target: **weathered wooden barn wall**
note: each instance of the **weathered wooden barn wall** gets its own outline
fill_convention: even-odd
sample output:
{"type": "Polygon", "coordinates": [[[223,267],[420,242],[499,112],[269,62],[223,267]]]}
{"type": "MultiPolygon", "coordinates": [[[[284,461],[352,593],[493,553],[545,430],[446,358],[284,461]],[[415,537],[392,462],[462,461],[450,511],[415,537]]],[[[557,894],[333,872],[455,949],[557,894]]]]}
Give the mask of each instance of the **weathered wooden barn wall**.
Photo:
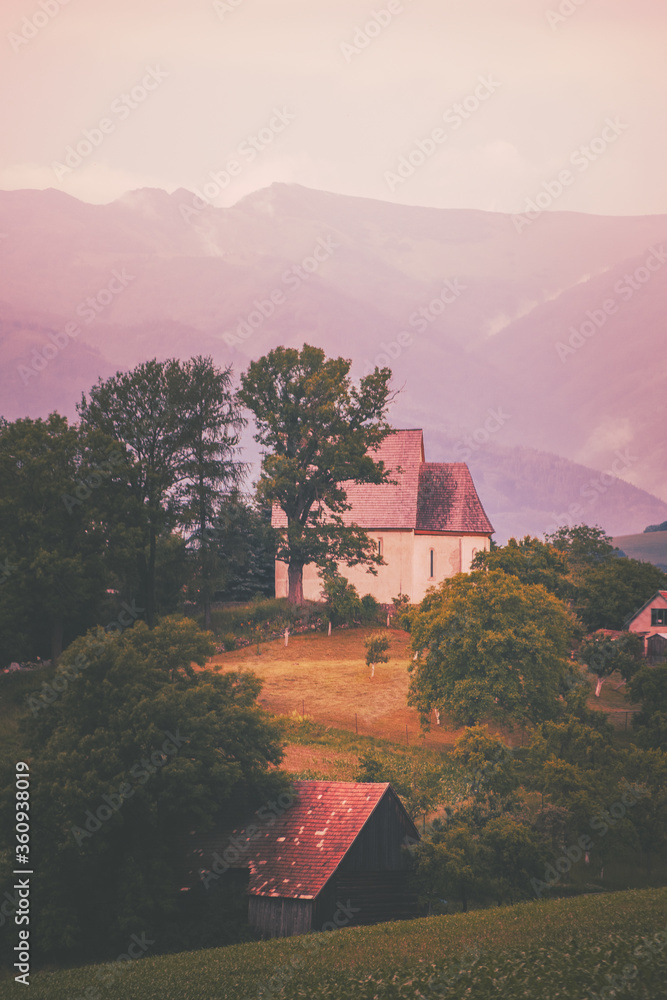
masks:
{"type": "Polygon", "coordinates": [[[288,936],[307,933],[313,929],[313,901],[296,899],[265,896],[249,895],[249,922],[262,936],[267,938],[288,936]]]}

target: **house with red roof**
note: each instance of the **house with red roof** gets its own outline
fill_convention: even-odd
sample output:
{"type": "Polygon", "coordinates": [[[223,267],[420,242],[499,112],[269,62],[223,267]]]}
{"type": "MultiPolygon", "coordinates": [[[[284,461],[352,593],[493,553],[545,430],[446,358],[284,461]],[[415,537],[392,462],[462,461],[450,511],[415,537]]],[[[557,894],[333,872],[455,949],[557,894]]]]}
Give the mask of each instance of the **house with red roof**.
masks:
{"type": "Polygon", "coordinates": [[[627,629],[642,636],[644,640],[645,653],[651,657],[662,658],[667,654],[667,591],[659,590],[630,618],[626,625],[627,629]]]}
{"type": "MultiPolygon", "coordinates": [[[[374,541],[386,564],[377,568],[376,576],[365,567],[340,565],[339,570],[357,589],[360,595],[371,593],[380,603],[389,604],[397,594],[407,594],[413,603],[421,601],[428,588],[459,572],[468,572],[476,552],[490,549],[490,539],[494,530],[479,499],[469,469],[465,463],[426,463],[422,429],[392,431],[373,453],[374,461],[383,461],[394,483],[372,484],[343,483],[351,509],[344,514],[344,522],[361,526],[374,541]]],[[[316,566],[309,564],[303,570],[303,592],[306,600],[321,600],[322,583],[316,566]]],[[[277,560],[275,575],[276,597],[286,597],[288,593],[288,564],[277,560]]],[[[274,508],[273,525],[279,528],[287,525],[282,511],[274,508]]]]}
{"type": "Polygon", "coordinates": [[[390,784],[295,780],[288,805],[260,808],[252,822],[213,841],[210,837],[199,851],[199,877],[207,888],[212,878],[224,877],[227,869],[248,869],[249,923],[265,937],[277,937],[413,917],[417,915],[416,898],[408,886],[408,847],[420,841],[418,832],[390,784]]]}

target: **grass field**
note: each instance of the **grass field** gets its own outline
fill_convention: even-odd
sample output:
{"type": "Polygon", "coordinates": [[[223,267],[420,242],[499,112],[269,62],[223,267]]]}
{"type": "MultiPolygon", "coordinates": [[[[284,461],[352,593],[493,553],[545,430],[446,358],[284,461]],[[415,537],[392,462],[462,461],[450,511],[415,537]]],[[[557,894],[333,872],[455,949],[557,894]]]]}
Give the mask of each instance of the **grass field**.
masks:
{"type": "MultiPolygon", "coordinates": [[[[435,1000],[442,997],[515,1000],[581,1000],[601,996],[663,1000],[667,995],[667,889],[653,889],[545,902],[532,902],[446,917],[436,917],[249,944],[166,956],[148,957],[128,963],[39,973],[32,978],[30,994],[36,1000],[248,1000],[263,996],[288,1000],[435,1000]],[[614,981],[618,989],[613,994],[607,990],[614,981]]],[[[18,988],[8,993],[9,982],[3,996],[19,995],[18,988]]]]}
{"type": "MultiPolygon", "coordinates": [[[[390,662],[377,666],[373,680],[365,663],[364,639],[373,629],[334,630],[331,637],[318,633],[291,637],[287,649],[281,641],[262,643],[259,656],[256,645],[215,656],[210,662],[224,670],[250,669],[261,677],[264,685],[259,701],[273,714],[301,716],[338,728],[369,736],[383,737],[404,745],[414,743],[445,749],[452,746],[463,730],[445,716],[441,716],[441,725],[437,726],[433,717],[426,737],[421,729],[418,711],[407,706],[410,654],[408,633],[397,629],[390,629],[390,662]]],[[[619,676],[614,675],[603,686],[600,697],[595,699],[593,678],[588,678],[591,685],[590,708],[619,714],[618,725],[623,727],[626,711],[638,707],[630,704],[619,676]]],[[[497,730],[508,743],[515,744],[524,739],[521,731],[497,730]]]]}

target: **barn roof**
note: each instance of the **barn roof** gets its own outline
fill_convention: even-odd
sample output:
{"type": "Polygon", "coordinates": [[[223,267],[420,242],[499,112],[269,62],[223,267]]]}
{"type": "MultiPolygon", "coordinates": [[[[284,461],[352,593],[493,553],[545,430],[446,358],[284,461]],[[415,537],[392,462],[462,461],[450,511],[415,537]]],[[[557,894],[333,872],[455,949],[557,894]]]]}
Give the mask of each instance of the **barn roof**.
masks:
{"type": "MultiPolygon", "coordinates": [[[[388,435],[373,453],[374,461],[383,461],[395,483],[375,484],[362,484],[347,482],[343,484],[351,509],[342,515],[346,524],[354,523],[365,529],[394,529],[490,535],[494,530],[481,504],[466,463],[425,463],[422,429],[395,430],[388,435]]],[[[285,527],[286,519],[281,510],[274,508],[273,527],[285,527]]]]}
{"type": "Polygon", "coordinates": [[[249,894],[254,895],[311,899],[316,897],[334,873],[382,798],[387,794],[396,796],[389,783],[359,783],[303,780],[294,782],[297,799],[273,823],[260,826],[259,834],[247,835],[250,828],[233,831],[234,840],[250,871],[249,894]]]}

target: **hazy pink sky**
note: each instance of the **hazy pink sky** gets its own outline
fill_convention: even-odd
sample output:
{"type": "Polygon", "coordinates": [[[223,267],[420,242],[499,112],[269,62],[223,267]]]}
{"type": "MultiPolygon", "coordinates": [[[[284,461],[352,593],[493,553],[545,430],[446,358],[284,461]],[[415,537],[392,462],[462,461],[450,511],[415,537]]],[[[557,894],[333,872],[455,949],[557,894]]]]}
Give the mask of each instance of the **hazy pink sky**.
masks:
{"type": "Polygon", "coordinates": [[[667,213],[666,67],[667,5],[663,0],[271,0],[70,0],[2,0],[0,27],[4,52],[0,70],[2,84],[0,189],[57,187],[87,201],[105,202],[137,187],[197,188],[234,160],[233,175],[214,202],[224,206],[275,180],[409,204],[518,212],[565,168],[573,177],[551,208],[610,214],[667,213]],[[84,129],[102,141],[75,166],[67,167],[65,151],[85,139],[84,129]],[[396,175],[401,155],[418,165],[396,175]],[[465,120],[454,107],[467,99],[465,120]],[[151,90],[141,88],[149,68],[151,90]],[[94,132],[105,118],[107,131],[94,132]],[[363,37],[356,31],[372,22],[363,37]]]}

